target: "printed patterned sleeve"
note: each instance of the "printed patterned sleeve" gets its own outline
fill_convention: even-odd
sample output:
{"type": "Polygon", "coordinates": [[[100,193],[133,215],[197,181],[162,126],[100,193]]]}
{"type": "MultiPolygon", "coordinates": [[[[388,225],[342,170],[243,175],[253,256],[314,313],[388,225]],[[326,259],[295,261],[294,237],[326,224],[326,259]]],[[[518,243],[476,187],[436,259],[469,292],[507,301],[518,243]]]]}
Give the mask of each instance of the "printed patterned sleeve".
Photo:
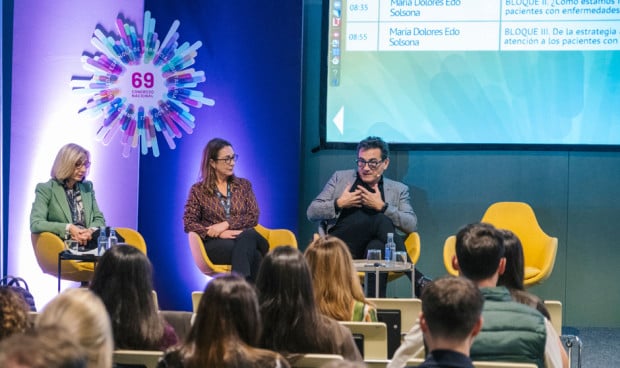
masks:
{"type": "Polygon", "coordinates": [[[207,227],[209,224],[204,222],[203,217],[203,206],[201,203],[201,192],[198,184],[194,184],[191,189],[187,200],[185,206],[183,219],[184,223],[184,230],[187,234],[192,231],[197,233],[203,239],[207,237],[207,227]]]}

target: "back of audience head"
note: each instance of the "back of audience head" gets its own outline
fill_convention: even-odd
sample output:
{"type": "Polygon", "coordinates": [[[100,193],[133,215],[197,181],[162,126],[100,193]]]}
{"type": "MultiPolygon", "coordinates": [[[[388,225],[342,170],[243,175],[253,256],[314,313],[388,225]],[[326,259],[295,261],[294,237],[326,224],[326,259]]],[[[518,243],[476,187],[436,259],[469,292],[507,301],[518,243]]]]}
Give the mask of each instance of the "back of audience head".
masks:
{"type": "Polygon", "coordinates": [[[284,246],[276,248],[267,254],[262,263],[257,278],[256,285],[259,295],[260,310],[263,322],[263,332],[260,344],[267,349],[288,353],[304,352],[310,346],[317,346],[317,335],[325,332],[317,331],[320,315],[315,303],[310,270],[302,254],[295,248],[288,246],[284,246]]]}
{"type": "Polygon", "coordinates": [[[275,365],[278,356],[283,361],[282,357],[273,352],[254,348],[258,345],[261,332],[261,322],[256,291],[245,279],[237,275],[229,274],[213,278],[206,287],[197,310],[196,318],[181,349],[185,367],[235,367],[239,366],[247,367],[275,365]]]}
{"type": "MultiPolygon", "coordinates": [[[[91,367],[94,365],[87,365],[88,360],[86,351],[82,345],[80,345],[73,334],[63,326],[59,325],[52,325],[48,326],[43,326],[21,333],[15,334],[0,342],[0,367],[7,368],[84,368],[91,367]]],[[[112,366],[110,361],[107,367],[112,366]]]]}
{"type": "MultiPolygon", "coordinates": [[[[470,346],[473,341],[473,337],[478,334],[482,326],[482,319],[481,315],[484,299],[478,287],[471,281],[462,277],[446,276],[435,280],[426,286],[421,296],[422,304],[422,314],[420,320],[421,325],[426,337],[430,336],[435,343],[440,340],[451,342],[468,342],[470,346]],[[466,341],[471,337],[470,341],[466,341]]],[[[431,346],[431,350],[437,347],[431,346]]]]}
{"type": "Polygon", "coordinates": [[[110,319],[102,302],[96,295],[87,289],[73,288],[64,291],[49,302],[45,307],[36,320],[36,328],[40,329],[49,327],[56,328],[60,326],[65,329],[69,335],[74,337],[87,353],[88,361],[87,368],[108,368],[112,365],[113,341],[110,319]]]}
{"type": "Polygon", "coordinates": [[[226,349],[234,346],[239,343],[254,346],[258,344],[261,331],[261,323],[256,292],[243,278],[235,275],[227,275],[213,278],[205,289],[197,310],[196,318],[187,338],[187,342],[193,344],[199,349],[204,349],[204,353],[212,359],[217,358],[217,354],[223,353],[226,349]]]}
{"type": "Polygon", "coordinates": [[[105,252],[97,264],[91,284],[90,289],[101,298],[111,318],[116,348],[123,349],[135,349],[154,350],[159,349],[164,330],[162,318],[159,314],[153,296],[152,266],[146,255],[136,248],[129,245],[117,245],[105,252]]]}
{"type": "Polygon", "coordinates": [[[499,276],[498,285],[506,286],[509,289],[524,290],[524,257],[522,245],[518,237],[511,230],[498,229],[502,237],[505,250],[506,265],[504,273],[499,276]]]}
{"type": "Polygon", "coordinates": [[[493,225],[485,223],[474,223],[464,226],[456,235],[456,266],[462,275],[475,282],[490,279],[495,275],[503,273],[505,265],[504,251],[505,251],[502,237],[500,233],[493,225]]]}
{"type": "Polygon", "coordinates": [[[366,302],[350,252],[347,246],[343,241],[336,237],[327,235],[314,240],[305,250],[304,255],[310,269],[314,291],[315,300],[321,312],[326,315],[340,321],[347,321],[351,319],[351,306],[354,301],[366,302]]]}
{"type": "Polygon", "coordinates": [[[29,306],[21,295],[16,291],[10,287],[6,286],[2,286],[0,289],[0,341],[15,333],[24,332],[29,326],[29,306]]]}

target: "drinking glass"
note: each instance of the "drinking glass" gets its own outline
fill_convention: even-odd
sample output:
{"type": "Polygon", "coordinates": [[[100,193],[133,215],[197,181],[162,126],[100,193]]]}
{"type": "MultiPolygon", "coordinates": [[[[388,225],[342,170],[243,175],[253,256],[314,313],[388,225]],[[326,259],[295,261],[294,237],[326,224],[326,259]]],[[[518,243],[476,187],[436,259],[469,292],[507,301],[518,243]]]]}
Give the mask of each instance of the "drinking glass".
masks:
{"type": "Polygon", "coordinates": [[[369,249],[367,252],[367,260],[378,261],[380,261],[382,257],[381,256],[381,250],[377,249],[369,249]]]}
{"type": "Polygon", "coordinates": [[[70,251],[69,252],[74,254],[79,253],[79,242],[76,240],[70,239],[64,241],[65,245],[65,248],[70,251]]]}
{"type": "Polygon", "coordinates": [[[396,252],[395,253],[395,262],[398,263],[403,263],[401,264],[407,263],[407,252],[403,251],[398,251],[396,252]]]}

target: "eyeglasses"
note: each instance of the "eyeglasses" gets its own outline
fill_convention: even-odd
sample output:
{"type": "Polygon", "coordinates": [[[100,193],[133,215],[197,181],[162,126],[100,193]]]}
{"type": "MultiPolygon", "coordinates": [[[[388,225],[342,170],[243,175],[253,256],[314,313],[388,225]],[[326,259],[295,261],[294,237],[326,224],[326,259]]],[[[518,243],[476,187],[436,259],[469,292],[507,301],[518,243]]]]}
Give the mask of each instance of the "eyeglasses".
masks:
{"type": "Polygon", "coordinates": [[[231,164],[233,161],[236,162],[238,160],[239,156],[238,154],[234,154],[234,155],[221,158],[217,158],[213,160],[216,161],[223,161],[227,164],[231,164]]]}
{"type": "Polygon", "coordinates": [[[87,169],[91,166],[91,162],[89,161],[83,161],[85,162],[78,161],[77,163],[76,161],[75,168],[77,169],[83,167],[87,168],[87,169]]]}
{"type": "Polygon", "coordinates": [[[373,159],[369,161],[365,161],[364,159],[358,158],[356,161],[358,168],[362,169],[367,165],[372,170],[376,170],[379,166],[380,164],[384,162],[384,160],[377,160],[373,159]]]}

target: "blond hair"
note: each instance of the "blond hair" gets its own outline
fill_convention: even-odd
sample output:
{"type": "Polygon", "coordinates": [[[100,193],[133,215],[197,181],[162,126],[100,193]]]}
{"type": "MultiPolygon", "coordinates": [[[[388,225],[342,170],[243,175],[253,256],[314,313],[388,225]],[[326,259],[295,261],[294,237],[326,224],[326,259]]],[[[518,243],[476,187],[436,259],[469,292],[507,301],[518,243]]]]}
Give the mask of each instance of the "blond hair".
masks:
{"type": "Polygon", "coordinates": [[[339,238],[327,235],[314,240],[305,251],[304,255],[308,263],[312,275],[315,300],[321,313],[340,321],[351,321],[353,312],[352,305],[356,301],[369,304],[365,298],[353,262],[351,254],[346,244],[339,238]]]}
{"type": "Polygon", "coordinates": [[[37,319],[36,324],[37,328],[49,326],[62,326],[75,337],[88,354],[88,368],[108,368],[112,366],[112,357],[114,346],[110,319],[103,303],[98,296],[87,289],[73,288],[65,291],[49,302],[37,319]]]}
{"type": "Polygon", "coordinates": [[[57,154],[51,170],[51,177],[59,181],[63,181],[72,176],[76,168],[90,160],[90,152],[78,145],[73,143],[69,143],[62,147],[57,154]]]}

